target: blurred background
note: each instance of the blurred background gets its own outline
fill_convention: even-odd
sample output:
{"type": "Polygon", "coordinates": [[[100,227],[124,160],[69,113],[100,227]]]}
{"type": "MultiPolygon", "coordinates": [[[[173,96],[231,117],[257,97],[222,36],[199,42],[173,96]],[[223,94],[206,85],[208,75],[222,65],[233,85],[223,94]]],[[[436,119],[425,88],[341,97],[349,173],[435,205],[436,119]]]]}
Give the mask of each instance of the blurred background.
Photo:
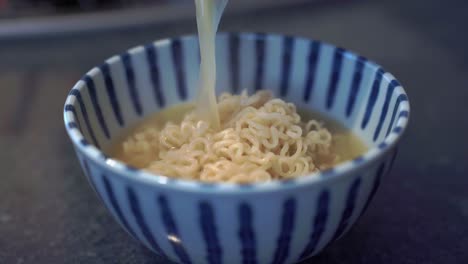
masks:
{"type": "MultiPolygon", "coordinates": [[[[468,263],[468,198],[466,191],[468,184],[468,117],[468,50],[468,33],[468,0],[231,0],[221,24],[221,31],[260,31],[292,34],[325,41],[347,48],[376,61],[398,78],[409,94],[412,110],[409,130],[404,139],[392,173],[385,179],[369,209],[349,233],[318,256],[303,263],[468,263]]],[[[162,38],[196,32],[194,0],[0,0],[0,263],[166,263],[135,242],[122,231],[99,202],[83,176],[63,127],[62,109],[66,94],[82,74],[105,59],[128,48],[162,38]]]]}

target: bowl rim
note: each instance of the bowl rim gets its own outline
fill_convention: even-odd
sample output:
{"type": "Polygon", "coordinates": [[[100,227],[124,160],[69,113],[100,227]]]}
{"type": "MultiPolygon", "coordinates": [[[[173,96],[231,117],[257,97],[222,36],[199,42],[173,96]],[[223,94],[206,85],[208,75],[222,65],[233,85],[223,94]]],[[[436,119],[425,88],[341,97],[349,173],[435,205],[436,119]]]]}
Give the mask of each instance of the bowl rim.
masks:
{"type": "MultiPolygon", "coordinates": [[[[397,93],[394,97],[402,96],[406,99],[400,103],[395,114],[394,127],[379,145],[371,147],[363,154],[356,158],[339,164],[330,169],[286,180],[274,180],[266,182],[243,184],[216,182],[211,183],[193,180],[175,178],[151,173],[141,169],[134,168],[118,160],[108,157],[97,147],[87,142],[77,126],[73,125],[77,119],[74,113],[66,107],[70,105],[76,106],[77,100],[73,92],[75,90],[81,91],[85,85],[83,79],[77,81],[66,98],[63,115],[66,130],[75,148],[93,162],[113,172],[119,177],[156,187],[191,192],[234,194],[240,192],[257,192],[274,191],[320,184],[333,180],[338,180],[376,161],[381,157],[394,149],[407,129],[410,113],[410,106],[409,99],[404,89],[394,76],[376,63],[352,51],[331,44],[327,42],[299,36],[285,34],[271,33],[237,32],[220,32],[216,36],[237,36],[243,38],[275,37],[296,39],[314,42],[334,48],[338,48],[342,50],[344,56],[349,56],[365,59],[365,64],[382,70],[382,78],[389,82],[397,82],[393,94],[397,93]]],[[[149,43],[157,48],[170,44],[173,39],[196,38],[197,34],[189,34],[176,37],[162,39],[149,43]]],[[[95,76],[101,72],[94,67],[84,75],[95,76]]],[[[112,56],[104,61],[111,62],[121,54],[112,56]]],[[[131,52],[141,48],[141,45],[129,49],[125,52],[131,52]]]]}

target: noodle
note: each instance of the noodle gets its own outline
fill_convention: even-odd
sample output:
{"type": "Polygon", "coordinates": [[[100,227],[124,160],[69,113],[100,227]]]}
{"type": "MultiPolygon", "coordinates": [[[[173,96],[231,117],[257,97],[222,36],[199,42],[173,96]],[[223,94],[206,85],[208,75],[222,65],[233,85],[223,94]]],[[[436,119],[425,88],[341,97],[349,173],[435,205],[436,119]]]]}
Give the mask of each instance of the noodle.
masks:
{"type": "Polygon", "coordinates": [[[332,151],[332,135],[320,122],[313,120],[302,122],[294,104],[272,98],[269,92],[260,91],[250,97],[244,92],[240,95],[222,94],[218,100],[218,108],[221,124],[221,130],[213,130],[207,122],[197,119],[195,111],[189,112],[179,124],[169,122],[161,129],[150,125],[124,140],[122,147],[123,151],[121,159],[136,167],[143,168],[153,173],[179,178],[212,182],[248,183],[292,178],[323,170],[334,165],[339,157],[332,151]]]}

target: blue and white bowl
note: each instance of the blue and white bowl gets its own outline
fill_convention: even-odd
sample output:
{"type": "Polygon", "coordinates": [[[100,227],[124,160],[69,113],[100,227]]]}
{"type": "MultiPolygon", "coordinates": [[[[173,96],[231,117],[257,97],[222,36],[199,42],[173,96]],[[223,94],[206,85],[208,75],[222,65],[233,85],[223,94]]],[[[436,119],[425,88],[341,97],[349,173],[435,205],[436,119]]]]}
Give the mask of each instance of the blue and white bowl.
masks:
{"type": "Polygon", "coordinates": [[[66,100],[64,112],[65,125],[87,178],[104,204],[115,218],[130,235],[155,252],[179,263],[229,264],[234,263],[294,263],[314,255],[345,233],[365,210],[377,190],[382,176],[388,173],[397,152],[397,144],[407,125],[409,114],[408,99],[402,87],[394,77],[376,64],[346,50],[308,39],[268,34],[234,33],[217,36],[218,92],[226,91],[236,93],[245,87],[251,92],[260,89],[270,89],[275,95],[295,103],[299,107],[319,111],[337,120],[356,133],[371,149],[362,156],[316,175],[311,175],[291,180],[248,185],[212,184],[170,178],[135,169],[106,156],[103,152],[121,132],[149,115],[170,105],[193,99],[196,94],[199,59],[197,36],[191,36],[161,40],[145,46],[140,46],[114,57],[90,71],[74,86],[66,100]]]}

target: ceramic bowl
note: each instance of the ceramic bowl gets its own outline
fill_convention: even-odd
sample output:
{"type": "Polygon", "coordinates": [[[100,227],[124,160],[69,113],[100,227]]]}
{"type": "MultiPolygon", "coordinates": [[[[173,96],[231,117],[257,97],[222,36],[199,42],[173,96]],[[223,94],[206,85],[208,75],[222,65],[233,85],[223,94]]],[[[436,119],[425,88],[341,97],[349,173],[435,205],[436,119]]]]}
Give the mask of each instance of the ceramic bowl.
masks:
{"type": "Polygon", "coordinates": [[[259,89],[269,89],[277,96],[294,103],[299,107],[315,110],[335,119],[350,129],[370,147],[368,152],[356,159],[339,165],[329,170],[291,180],[246,185],[226,184],[213,184],[169,178],[136,169],[106,156],[103,151],[126,129],[151,114],[167,106],[194,99],[197,92],[197,79],[200,59],[197,36],[190,36],[162,40],[143,46],[139,46],[113,57],[88,72],[76,84],[67,97],[64,110],[65,125],[85,174],[95,191],[117,221],[131,236],[156,253],[178,263],[294,263],[314,255],[347,232],[368,206],[378,187],[382,177],[390,171],[397,152],[397,145],[408,122],[409,112],[408,98],[397,80],[378,65],[349,51],[324,43],[297,37],[268,34],[238,33],[222,33],[217,36],[217,91],[237,93],[244,88],[251,93],[259,89]]]}

